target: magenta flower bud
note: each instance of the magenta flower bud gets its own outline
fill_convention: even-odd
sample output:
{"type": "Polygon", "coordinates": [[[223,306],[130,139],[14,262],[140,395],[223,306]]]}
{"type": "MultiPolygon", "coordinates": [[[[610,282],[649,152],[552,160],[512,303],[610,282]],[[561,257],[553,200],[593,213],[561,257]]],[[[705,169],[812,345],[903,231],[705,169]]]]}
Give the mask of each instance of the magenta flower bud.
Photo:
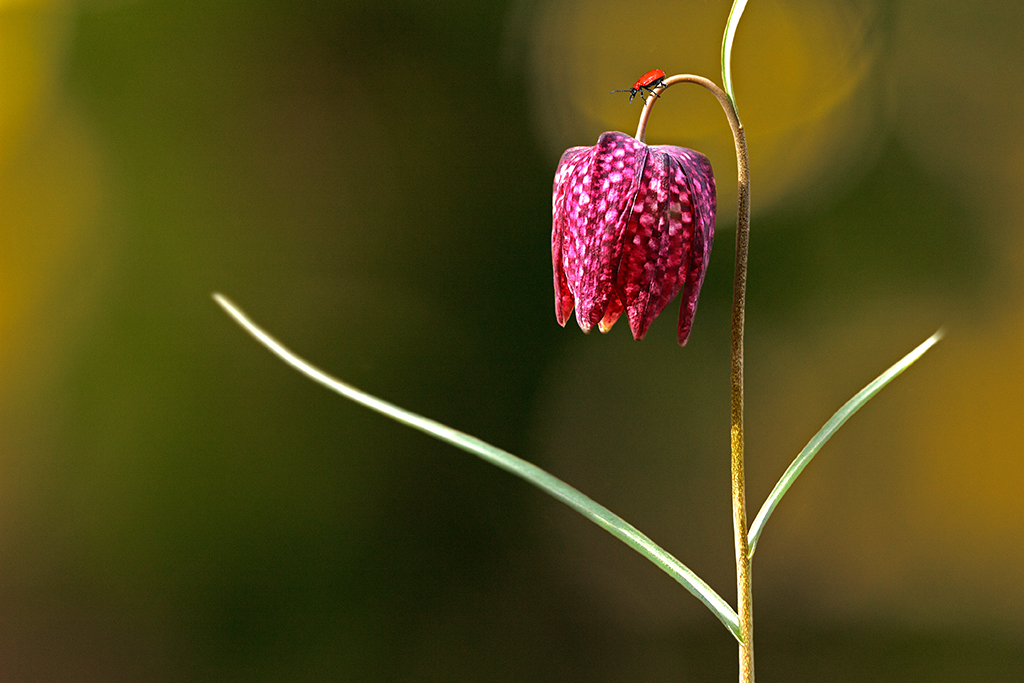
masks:
{"type": "Polygon", "coordinates": [[[713,240],[716,205],[715,183],[709,159],[696,151],[672,146],[649,146],[621,132],[604,132],[594,147],[574,147],[562,154],[554,179],[552,247],[556,316],[563,327],[575,307],[578,325],[587,333],[594,325],[606,333],[625,310],[634,339],[642,340],[653,320],[682,289],[683,293],[678,328],[679,344],[687,343],[713,240]]]}

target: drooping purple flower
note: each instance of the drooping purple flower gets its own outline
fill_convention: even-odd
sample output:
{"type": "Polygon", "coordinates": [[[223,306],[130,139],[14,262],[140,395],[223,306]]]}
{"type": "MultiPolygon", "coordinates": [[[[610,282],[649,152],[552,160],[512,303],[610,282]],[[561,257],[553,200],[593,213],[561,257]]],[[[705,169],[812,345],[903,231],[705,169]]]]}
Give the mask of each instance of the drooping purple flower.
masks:
{"type": "Polygon", "coordinates": [[[683,293],[678,329],[679,345],[685,345],[688,339],[713,240],[716,205],[715,183],[709,159],[696,151],[674,146],[649,146],[620,132],[605,132],[594,147],[572,147],[562,155],[554,179],[552,247],[556,316],[563,327],[575,307],[578,325],[587,333],[594,325],[606,333],[625,310],[634,339],[642,339],[654,319],[682,289],[683,293]]]}

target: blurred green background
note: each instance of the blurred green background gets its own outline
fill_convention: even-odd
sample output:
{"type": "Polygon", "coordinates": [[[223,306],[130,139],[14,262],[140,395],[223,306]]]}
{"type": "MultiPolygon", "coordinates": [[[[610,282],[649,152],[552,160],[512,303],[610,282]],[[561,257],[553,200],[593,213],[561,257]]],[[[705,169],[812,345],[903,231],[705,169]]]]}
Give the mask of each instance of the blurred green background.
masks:
{"type": "MultiPolygon", "coordinates": [[[[652,68],[719,78],[718,51],[729,2],[521,0],[294,1],[0,0],[0,680],[51,681],[636,681],[731,680],[737,667],[733,640],[693,597],[605,533],[509,475],[343,401],[288,370],[234,326],[209,298],[220,290],[302,355],[359,387],[492,442],[550,469],[633,522],[734,600],[728,485],[728,332],[735,208],[732,142],[716,101],[698,88],[672,88],[655,111],[647,141],[695,147],[710,155],[719,179],[718,238],[690,345],[676,347],[674,304],[638,344],[623,323],[604,336],[556,326],[550,272],[550,190],[561,150],[594,143],[602,130],[634,131],[640,103],[607,94],[652,68]]],[[[843,428],[788,496],[763,535],[754,566],[758,673],[766,681],[1018,681],[1024,679],[1024,426],[1022,265],[1024,214],[1024,6],[1015,0],[929,2],[753,0],[739,29],[733,74],[754,168],[747,360],[749,498],[755,510],[794,455],[846,398],[943,325],[948,337],[843,428]]]]}

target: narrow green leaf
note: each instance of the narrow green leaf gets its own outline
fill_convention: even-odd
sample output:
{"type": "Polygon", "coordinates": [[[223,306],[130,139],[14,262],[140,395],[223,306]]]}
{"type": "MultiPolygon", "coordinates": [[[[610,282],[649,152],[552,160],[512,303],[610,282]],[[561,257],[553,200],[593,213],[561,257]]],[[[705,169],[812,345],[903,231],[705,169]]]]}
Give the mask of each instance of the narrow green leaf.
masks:
{"type": "Polygon", "coordinates": [[[731,54],[737,28],[748,0],[735,0],[730,12],[723,38],[722,55],[722,66],[723,88],[735,106],[735,96],[733,90],[731,72],[731,54]]]}
{"type": "Polygon", "coordinates": [[[521,478],[569,506],[634,549],[678,582],[711,610],[735,637],[740,640],[738,619],[734,610],[712,589],[692,571],[630,524],[568,484],[530,463],[474,437],[404,409],[366,393],[328,375],[296,355],[251,321],[236,305],[219,293],[212,297],[240,326],[285,362],[314,381],[359,404],[474,455],[521,478]]]}
{"type": "Polygon", "coordinates": [[[748,535],[749,555],[753,556],[757,542],[766,522],[783,496],[789,489],[796,479],[822,447],[843,424],[881,389],[913,363],[942,338],[944,331],[939,330],[859,392],[834,414],[804,448],[789,467],[766,500],[750,527],[748,535]]]}

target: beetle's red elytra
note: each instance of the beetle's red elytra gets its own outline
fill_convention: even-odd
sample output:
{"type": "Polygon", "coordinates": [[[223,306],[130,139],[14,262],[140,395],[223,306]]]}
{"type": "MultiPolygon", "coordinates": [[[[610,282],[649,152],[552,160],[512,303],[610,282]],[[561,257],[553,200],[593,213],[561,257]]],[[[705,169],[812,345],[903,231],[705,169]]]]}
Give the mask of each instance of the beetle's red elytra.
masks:
{"type": "Polygon", "coordinates": [[[613,90],[612,93],[621,92],[630,92],[630,104],[638,93],[645,102],[644,91],[652,95],[655,88],[662,85],[663,80],[666,76],[665,72],[659,69],[655,69],[648,72],[639,78],[629,90],[613,90]]]}

